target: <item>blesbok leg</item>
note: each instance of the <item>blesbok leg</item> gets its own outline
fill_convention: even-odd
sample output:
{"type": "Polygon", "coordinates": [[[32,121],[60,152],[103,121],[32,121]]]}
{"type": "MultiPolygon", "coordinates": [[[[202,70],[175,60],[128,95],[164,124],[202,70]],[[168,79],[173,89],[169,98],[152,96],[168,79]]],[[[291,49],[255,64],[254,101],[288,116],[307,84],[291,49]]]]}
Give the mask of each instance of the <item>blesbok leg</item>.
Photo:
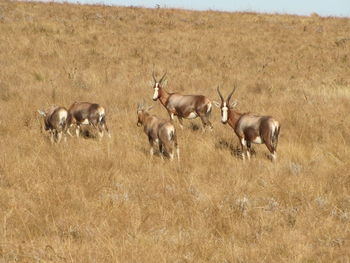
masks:
{"type": "Polygon", "coordinates": [[[177,116],[178,118],[180,128],[183,129],[183,118],[179,116],[177,116]]]}
{"type": "Polygon", "coordinates": [[[50,139],[51,143],[54,143],[55,141],[55,131],[51,130],[50,131],[50,139]]]}
{"type": "Polygon", "coordinates": [[[62,138],[62,131],[56,131],[56,137],[57,139],[56,140],[58,144],[61,140],[62,138]]]}
{"type": "Polygon", "coordinates": [[[210,121],[209,120],[209,119],[206,114],[201,113],[197,112],[197,113],[199,116],[202,122],[202,131],[204,132],[206,127],[209,126],[212,130],[212,125],[210,121]]]}
{"type": "Polygon", "coordinates": [[[271,160],[274,161],[276,160],[277,156],[276,150],[274,146],[273,147],[272,137],[272,133],[271,131],[267,133],[266,134],[263,138],[266,146],[270,152],[271,156],[271,160]]]}
{"type": "Polygon", "coordinates": [[[246,153],[247,155],[247,159],[250,160],[251,152],[251,142],[247,140],[246,141],[247,149],[246,153]]]}
{"type": "Polygon", "coordinates": [[[150,150],[150,155],[153,156],[154,154],[154,142],[153,138],[149,136],[150,150]]]}
{"type": "Polygon", "coordinates": [[[76,126],[76,131],[75,129],[76,135],[79,139],[80,135],[80,126],[78,123],[76,126]]]}
{"type": "MultiPolygon", "coordinates": [[[[241,149],[242,153],[241,152],[242,156],[242,159],[245,160],[245,154],[247,151],[246,142],[245,138],[240,138],[241,149]]],[[[248,160],[250,157],[249,155],[249,157],[248,160]]]]}
{"type": "Polygon", "coordinates": [[[103,117],[99,123],[101,125],[102,129],[104,129],[107,133],[109,138],[111,138],[111,136],[105,120],[105,116],[103,116],[103,117]]]}

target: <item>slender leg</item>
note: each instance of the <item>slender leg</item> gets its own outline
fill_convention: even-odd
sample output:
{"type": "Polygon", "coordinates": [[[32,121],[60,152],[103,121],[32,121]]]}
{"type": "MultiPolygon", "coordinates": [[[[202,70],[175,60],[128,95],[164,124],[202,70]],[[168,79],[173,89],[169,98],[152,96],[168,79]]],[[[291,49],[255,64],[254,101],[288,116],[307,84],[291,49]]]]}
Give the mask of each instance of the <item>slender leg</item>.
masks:
{"type": "Polygon", "coordinates": [[[98,124],[96,128],[97,128],[98,132],[99,139],[101,140],[104,134],[104,130],[102,128],[100,124],[98,124]]]}
{"type": "Polygon", "coordinates": [[[154,140],[150,137],[149,136],[150,150],[150,155],[153,156],[154,154],[154,140]]]}
{"type": "Polygon", "coordinates": [[[79,139],[80,135],[80,125],[77,125],[76,128],[75,132],[76,130],[76,135],[79,139]]]}
{"type": "Polygon", "coordinates": [[[272,154],[271,152],[271,157],[272,161],[276,161],[277,157],[277,153],[275,150],[272,154]]]}
{"type": "Polygon", "coordinates": [[[71,135],[69,128],[67,131],[67,132],[70,137],[73,137],[72,133],[71,135]]]}
{"type": "Polygon", "coordinates": [[[107,126],[106,123],[103,123],[102,128],[103,126],[103,128],[107,133],[109,138],[111,138],[111,135],[107,126]]]}
{"type": "Polygon", "coordinates": [[[274,161],[276,160],[277,156],[276,150],[274,148],[270,143],[265,143],[267,147],[270,152],[271,156],[271,160],[274,161]]]}
{"type": "Polygon", "coordinates": [[[163,157],[164,153],[164,148],[163,144],[159,141],[159,149],[161,158],[164,159],[164,155],[163,157]]]}
{"type": "Polygon", "coordinates": [[[245,152],[247,152],[246,149],[246,140],[243,138],[240,139],[241,144],[242,154],[242,159],[245,160],[245,152]]]}
{"type": "Polygon", "coordinates": [[[250,160],[251,152],[251,142],[250,141],[246,141],[247,148],[246,151],[247,155],[247,159],[250,160]]]}
{"type": "Polygon", "coordinates": [[[180,151],[178,145],[176,148],[177,158],[179,162],[180,160],[180,151]]]}
{"type": "Polygon", "coordinates": [[[55,141],[54,137],[55,137],[54,133],[51,129],[50,132],[50,139],[51,143],[54,143],[55,141]]]}
{"type": "Polygon", "coordinates": [[[204,132],[207,126],[209,126],[212,130],[212,125],[209,120],[207,116],[202,114],[198,114],[202,122],[202,131],[204,132]]]}
{"type": "Polygon", "coordinates": [[[183,129],[183,118],[178,116],[179,124],[180,128],[183,129]]]}
{"type": "Polygon", "coordinates": [[[60,142],[62,138],[62,131],[58,132],[57,133],[57,143],[61,143],[60,142]]]}

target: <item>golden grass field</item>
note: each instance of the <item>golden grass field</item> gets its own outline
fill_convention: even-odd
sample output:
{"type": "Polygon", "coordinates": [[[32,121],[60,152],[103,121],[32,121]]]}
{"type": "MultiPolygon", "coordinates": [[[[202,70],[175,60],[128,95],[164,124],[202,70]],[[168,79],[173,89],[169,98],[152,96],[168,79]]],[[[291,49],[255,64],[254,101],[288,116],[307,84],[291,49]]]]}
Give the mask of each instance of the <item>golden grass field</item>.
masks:
{"type": "Polygon", "coordinates": [[[0,1],[0,262],[214,262],[218,263],[241,262],[350,262],[350,37],[350,18],[324,18],[314,14],[309,17],[249,13],[201,12],[171,9],[149,9],[130,7],[90,6],[66,4],[0,1]],[[190,94],[202,94],[213,100],[219,100],[215,87],[220,84],[225,97],[232,89],[235,82],[239,86],[234,97],[238,102],[237,111],[271,115],[281,123],[277,163],[267,160],[268,151],[264,145],[254,146],[256,153],[250,162],[244,162],[237,156],[238,140],[230,127],[220,123],[220,110],[214,107],[212,117],[213,131],[203,133],[196,129],[201,120],[185,121],[185,129],[177,130],[182,162],[162,161],[159,156],[150,157],[147,137],[137,125],[136,104],[144,99],[154,107],[152,113],[169,118],[163,106],[151,100],[153,93],[151,84],[153,68],[158,76],[168,70],[167,90],[190,94]],[[113,139],[68,138],[66,143],[51,145],[48,135],[41,131],[41,119],[36,111],[54,104],[68,107],[74,101],[100,102],[107,110],[107,120],[113,139]]]}

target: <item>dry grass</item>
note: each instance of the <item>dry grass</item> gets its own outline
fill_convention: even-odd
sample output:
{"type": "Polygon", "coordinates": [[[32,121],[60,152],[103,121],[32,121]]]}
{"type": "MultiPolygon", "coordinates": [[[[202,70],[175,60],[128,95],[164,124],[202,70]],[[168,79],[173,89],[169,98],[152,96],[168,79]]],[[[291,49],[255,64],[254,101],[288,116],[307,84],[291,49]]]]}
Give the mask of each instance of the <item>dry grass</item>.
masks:
{"type": "Polygon", "coordinates": [[[349,75],[350,19],[269,15],[246,13],[200,12],[169,9],[147,9],[44,3],[26,3],[1,1],[0,9],[0,262],[332,262],[350,262],[350,256],[350,149],[350,79],[349,75]],[[180,164],[149,158],[147,138],[136,124],[136,103],[146,97],[154,106],[153,113],[168,117],[159,102],[151,102],[152,90],[150,84],[153,66],[158,74],[168,69],[168,90],[190,94],[201,93],[217,101],[216,84],[222,84],[226,95],[236,81],[240,87],[236,93],[239,110],[272,115],[282,124],[277,164],[272,164],[266,157],[267,149],[263,146],[254,147],[257,153],[251,162],[244,162],[234,155],[239,143],[231,128],[220,123],[217,108],[213,113],[214,132],[203,134],[190,128],[201,121],[185,121],[186,129],[178,131],[182,160],[180,164]],[[75,100],[98,102],[108,109],[108,122],[113,136],[111,140],[71,139],[65,144],[51,145],[46,135],[41,133],[36,109],[55,104],[68,107],[75,100]]]}

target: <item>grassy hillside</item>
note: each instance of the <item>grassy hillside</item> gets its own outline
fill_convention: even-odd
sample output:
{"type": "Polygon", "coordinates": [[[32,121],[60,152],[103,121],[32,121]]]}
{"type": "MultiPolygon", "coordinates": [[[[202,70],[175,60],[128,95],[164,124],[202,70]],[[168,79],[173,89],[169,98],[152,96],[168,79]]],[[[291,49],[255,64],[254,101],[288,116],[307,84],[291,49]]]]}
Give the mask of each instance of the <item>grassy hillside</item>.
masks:
{"type": "Polygon", "coordinates": [[[249,13],[200,12],[170,9],[152,9],[43,3],[0,2],[0,262],[270,262],[350,262],[350,114],[350,19],[257,14],[249,13]],[[168,70],[168,91],[177,91],[186,94],[204,94],[214,101],[219,99],[215,89],[219,83],[224,94],[229,94],[235,82],[239,86],[235,95],[240,113],[249,111],[274,116],[282,125],[278,151],[278,160],[274,165],[266,158],[267,150],[263,145],[255,146],[256,154],[250,162],[243,162],[235,153],[239,143],[230,126],[220,124],[220,111],[215,107],[212,116],[214,130],[203,134],[195,128],[199,120],[185,121],[185,130],[177,129],[182,159],[180,163],[163,161],[158,157],[150,158],[147,138],[137,126],[136,103],[144,99],[154,106],[153,113],[168,118],[159,102],[152,102],[152,69],[159,75],[168,70]],[[101,140],[68,138],[67,143],[52,146],[47,135],[40,131],[41,120],[35,110],[54,104],[68,107],[73,101],[96,101],[107,108],[107,120],[113,137],[101,140]]]}

